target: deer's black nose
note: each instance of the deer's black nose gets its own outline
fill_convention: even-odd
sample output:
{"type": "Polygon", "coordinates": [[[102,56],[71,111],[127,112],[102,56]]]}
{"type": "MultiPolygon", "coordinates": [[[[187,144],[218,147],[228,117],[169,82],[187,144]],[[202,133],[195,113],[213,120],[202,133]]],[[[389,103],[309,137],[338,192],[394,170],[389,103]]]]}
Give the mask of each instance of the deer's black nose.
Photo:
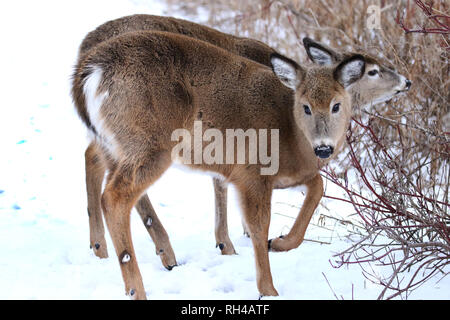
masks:
{"type": "Polygon", "coordinates": [[[315,154],[320,158],[324,159],[329,158],[334,151],[334,148],[331,146],[322,145],[315,148],[314,149],[315,154]]]}
{"type": "Polygon", "coordinates": [[[412,83],[410,80],[406,80],[406,90],[409,90],[412,84],[412,83]]]}

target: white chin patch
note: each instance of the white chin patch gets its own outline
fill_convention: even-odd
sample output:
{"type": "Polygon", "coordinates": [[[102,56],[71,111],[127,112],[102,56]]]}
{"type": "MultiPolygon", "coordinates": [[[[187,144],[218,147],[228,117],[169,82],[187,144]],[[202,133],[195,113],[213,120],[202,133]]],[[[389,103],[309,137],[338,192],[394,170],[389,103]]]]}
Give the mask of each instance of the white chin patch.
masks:
{"type": "Polygon", "coordinates": [[[391,93],[393,94],[383,96],[376,99],[370,102],[363,106],[363,108],[370,107],[374,105],[375,105],[379,104],[384,103],[390,100],[396,96],[395,93],[391,93]]]}
{"type": "Polygon", "coordinates": [[[335,145],[333,141],[331,139],[327,138],[319,138],[321,139],[316,139],[313,141],[313,145],[314,147],[323,146],[330,146],[334,147],[335,145]]]}

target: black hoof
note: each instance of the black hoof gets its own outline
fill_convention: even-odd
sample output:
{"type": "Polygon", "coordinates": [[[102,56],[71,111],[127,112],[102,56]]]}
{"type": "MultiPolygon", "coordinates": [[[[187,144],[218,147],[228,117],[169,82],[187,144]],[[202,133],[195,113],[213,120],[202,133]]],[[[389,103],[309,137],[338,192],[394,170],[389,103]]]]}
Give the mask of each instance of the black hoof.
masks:
{"type": "Polygon", "coordinates": [[[178,265],[170,265],[165,268],[170,271],[173,269],[173,268],[177,266],[178,265]]]}
{"type": "Polygon", "coordinates": [[[95,243],[95,248],[98,250],[100,248],[100,244],[99,243],[95,243]]]}
{"type": "Polygon", "coordinates": [[[271,249],[271,244],[272,240],[271,238],[268,242],[268,248],[270,252],[271,249]]]}
{"type": "Polygon", "coordinates": [[[219,245],[218,246],[221,251],[224,249],[225,245],[223,243],[219,243],[219,245]]]}

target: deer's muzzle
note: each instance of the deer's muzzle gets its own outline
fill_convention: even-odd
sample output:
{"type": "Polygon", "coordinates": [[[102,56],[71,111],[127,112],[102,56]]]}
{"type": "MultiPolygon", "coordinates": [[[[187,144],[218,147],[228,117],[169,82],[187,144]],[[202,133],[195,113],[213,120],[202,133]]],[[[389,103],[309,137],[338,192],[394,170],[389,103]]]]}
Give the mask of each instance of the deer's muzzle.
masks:
{"type": "Polygon", "coordinates": [[[334,149],[332,146],[320,145],[322,146],[315,147],[314,150],[315,154],[320,158],[324,159],[329,158],[334,151],[334,149]]]}

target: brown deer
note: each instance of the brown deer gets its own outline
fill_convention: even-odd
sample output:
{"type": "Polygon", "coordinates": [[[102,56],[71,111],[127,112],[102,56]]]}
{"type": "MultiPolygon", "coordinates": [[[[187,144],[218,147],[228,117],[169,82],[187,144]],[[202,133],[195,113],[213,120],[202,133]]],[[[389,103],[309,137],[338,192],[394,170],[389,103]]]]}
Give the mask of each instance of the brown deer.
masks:
{"type": "MultiPolygon", "coordinates": [[[[88,52],[99,44],[114,37],[128,32],[145,30],[164,31],[187,35],[210,43],[268,66],[270,66],[270,55],[276,51],[263,43],[252,39],[237,37],[223,33],[211,28],[184,20],[166,17],[140,14],[120,18],[103,24],[87,35],[80,46],[78,61],[81,61],[88,52]]],[[[107,248],[104,233],[100,200],[102,189],[102,184],[106,168],[101,158],[101,152],[96,142],[92,141],[85,153],[86,181],[88,200],[88,209],[90,233],[90,245],[96,255],[101,258],[108,257],[107,248]]],[[[156,247],[156,252],[160,257],[164,266],[170,270],[176,265],[176,259],[167,234],[156,214],[147,195],[143,194],[137,204],[136,208],[156,247]]],[[[225,225],[219,223],[215,233],[225,234],[230,244],[225,219],[225,225]]],[[[222,199],[219,203],[222,207],[226,200],[226,192],[216,192],[216,199],[222,199]]],[[[215,184],[226,187],[221,181],[214,179],[215,184]]],[[[219,236],[217,243],[225,243],[219,236]]],[[[228,247],[222,253],[227,252],[228,247]]],[[[226,211],[224,216],[226,220],[226,211]]]]}
{"type": "MultiPolygon", "coordinates": [[[[279,130],[279,141],[269,143],[269,148],[277,147],[279,159],[278,170],[274,175],[261,175],[263,164],[212,163],[189,163],[191,167],[220,174],[229,182],[234,184],[239,192],[244,216],[255,252],[257,287],[262,296],[278,295],[273,285],[268,256],[268,235],[272,189],[306,184],[308,191],[297,228],[305,229],[322,196],[323,187],[319,169],[337,154],[344,141],[351,114],[351,98],[347,90],[364,75],[365,63],[363,55],[353,55],[336,66],[305,68],[290,59],[275,53],[270,58],[273,70],[263,65],[236,55],[205,42],[181,35],[164,32],[136,32],[122,35],[101,43],[86,54],[77,65],[74,73],[72,93],[80,117],[93,135],[102,159],[109,171],[101,202],[105,218],[119,261],[127,293],[134,299],[145,299],[146,297],[131,238],[130,227],[130,211],[148,187],[158,179],[173,161],[171,153],[176,144],[172,137],[173,132],[182,128],[192,133],[196,119],[205,122],[209,127],[224,132],[229,128],[279,130]]],[[[246,160],[250,152],[246,149],[246,160]]]]}
{"type": "MultiPolygon", "coordinates": [[[[143,30],[165,31],[182,34],[208,42],[229,51],[271,67],[270,56],[277,52],[263,43],[256,40],[238,37],[223,33],[211,28],[184,20],[166,17],[147,15],[132,15],[107,22],[87,35],[80,47],[79,60],[93,48],[100,43],[127,32],[143,30]]],[[[354,107],[362,107],[391,99],[394,96],[409,89],[411,82],[404,77],[367,54],[361,53],[366,59],[366,72],[362,79],[349,89],[354,107]]],[[[86,151],[86,177],[88,196],[88,207],[90,226],[90,242],[95,254],[102,258],[107,257],[107,250],[102,219],[100,201],[102,181],[105,173],[105,167],[100,159],[101,155],[94,140],[86,151]]],[[[148,196],[144,193],[135,206],[140,215],[156,246],[156,252],[160,257],[164,266],[170,270],[176,263],[175,256],[166,232],[155,213],[148,196]]],[[[228,235],[227,220],[227,187],[225,181],[219,178],[213,178],[216,204],[216,222],[215,226],[216,244],[221,250],[222,254],[234,254],[235,250],[228,235]]],[[[305,37],[304,42],[306,51],[313,62],[322,65],[329,65],[336,64],[356,53],[342,53],[305,37]]],[[[283,249],[288,250],[300,244],[303,236],[301,231],[294,244],[283,249]]],[[[275,244],[282,240],[273,240],[273,250],[283,250],[275,244]]]]}

